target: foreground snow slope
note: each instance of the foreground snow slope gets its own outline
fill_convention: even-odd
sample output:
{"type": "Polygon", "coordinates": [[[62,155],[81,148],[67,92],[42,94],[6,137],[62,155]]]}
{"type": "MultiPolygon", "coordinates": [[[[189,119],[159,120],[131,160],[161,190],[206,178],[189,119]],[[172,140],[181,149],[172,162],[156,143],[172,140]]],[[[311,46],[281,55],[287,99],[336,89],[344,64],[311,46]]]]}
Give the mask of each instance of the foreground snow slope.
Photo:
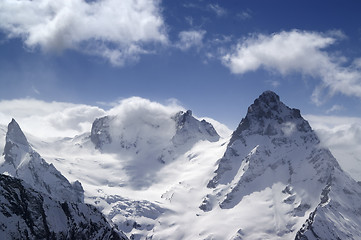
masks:
{"type": "Polygon", "coordinates": [[[248,113],[231,136],[223,133],[220,137],[209,122],[195,118],[191,111],[176,112],[144,106],[128,109],[127,114],[105,116],[94,121],[91,131],[82,135],[53,142],[43,142],[35,138],[31,139],[33,147],[71,181],[80,180],[84,189],[85,201],[96,206],[132,239],[323,239],[360,239],[361,213],[361,186],[343,171],[328,149],[324,148],[306,120],[302,118],[299,110],[287,107],[275,93],[268,91],[260,95],[248,109],[248,113]]]}

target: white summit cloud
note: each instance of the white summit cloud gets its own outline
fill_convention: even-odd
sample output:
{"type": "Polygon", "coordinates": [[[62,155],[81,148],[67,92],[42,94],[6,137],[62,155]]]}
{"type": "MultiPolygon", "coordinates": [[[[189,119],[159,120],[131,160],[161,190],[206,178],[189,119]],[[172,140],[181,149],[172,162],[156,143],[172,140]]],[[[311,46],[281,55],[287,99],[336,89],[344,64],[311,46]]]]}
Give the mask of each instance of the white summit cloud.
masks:
{"type": "Polygon", "coordinates": [[[138,97],[132,97],[111,103],[111,108],[106,110],[96,106],[62,102],[48,102],[30,98],[26,99],[0,100],[0,125],[7,125],[13,117],[20,125],[22,129],[26,132],[43,139],[57,137],[70,137],[90,131],[93,121],[97,118],[107,115],[118,115],[117,119],[124,125],[140,125],[144,122],[168,121],[164,120],[165,116],[169,116],[184,109],[175,99],[169,100],[166,104],[162,104],[138,97]]]}
{"type": "Polygon", "coordinates": [[[304,117],[309,121],[312,127],[316,132],[325,146],[328,147],[339,162],[342,168],[351,174],[356,180],[361,181],[361,150],[359,146],[361,145],[361,118],[353,117],[325,116],[317,115],[305,115],[304,117]]]}
{"type": "Polygon", "coordinates": [[[204,36],[206,33],[206,31],[202,30],[191,30],[187,31],[183,31],[179,33],[179,40],[176,44],[176,48],[177,47],[182,50],[185,51],[193,47],[198,48],[200,48],[203,44],[203,40],[204,36]]]}
{"type": "Polygon", "coordinates": [[[255,71],[261,68],[271,71],[280,73],[282,75],[287,75],[291,73],[299,73],[316,79],[320,79],[321,83],[314,91],[312,99],[316,104],[322,104],[322,98],[325,93],[329,96],[339,93],[351,96],[356,96],[361,98],[361,71],[356,62],[347,65],[347,59],[343,56],[332,54],[327,51],[327,48],[345,37],[342,33],[336,31],[327,33],[323,33],[293,30],[288,32],[284,31],[270,35],[258,34],[242,40],[229,51],[222,55],[222,63],[229,68],[233,74],[243,74],[250,71],[255,71]]]}
{"type": "Polygon", "coordinates": [[[161,14],[158,0],[101,0],[95,1],[73,0],[38,0],[30,1],[24,0],[18,1],[4,0],[0,2],[0,27],[6,34],[10,38],[21,38],[27,47],[32,49],[38,47],[44,51],[60,52],[66,49],[71,49],[106,58],[114,65],[122,65],[126,61],[134,59],[140,54],[148,52],[146,46],[150,44],[157,43],[164,44],[168,42],[163,19],[161,14]]]}

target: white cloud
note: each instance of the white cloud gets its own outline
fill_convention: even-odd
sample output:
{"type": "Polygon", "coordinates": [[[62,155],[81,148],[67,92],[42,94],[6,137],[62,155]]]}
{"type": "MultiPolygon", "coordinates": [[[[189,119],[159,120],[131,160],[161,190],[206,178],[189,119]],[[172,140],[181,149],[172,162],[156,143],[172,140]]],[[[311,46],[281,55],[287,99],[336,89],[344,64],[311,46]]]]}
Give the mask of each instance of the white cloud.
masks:
{"type": "Polygon", "coordinates": [[[227,15],[227,13],[226,9],[223,8],[217,4],[208,4],[207,8],[211,11],[212,11],[219,17],[221,17],[227,15]]]}
{"type": "Polygon", "coordinates": [[[335,104],[336,105],[333,105],[330,109],[326,110],[326,114],[328,114],[339,111],[343,110],[344,108],[343,106],[335,104]]]}
{"type": "Polygon", "coordinates": [[[276,87],[280,86],[281,82],[280,84],[280,81],[272,80],[268,80],[265,82],[269,84],[274,88],[278,88],[276,87]]]}
{"type": "Polygon", "coordinates": [[[193,26],[194,20],[194,18],[190,16],[186,16],[185,19],[186,22],[191,26],[193,26]]]}
{"type": "Polygon", "coordinates": [[[54,51],[59,52],[66,49],[72,49],[91,54],[107,58],[112,63],[116,65],[122,65],[125,61],[134,59],[140,54],[147,52],[145,45],[155,43],[167,43],[167,37],[164,22],[160,12],[159,4],[159,0],[102,0],[87,2],[83,0],[48,0],[20,1],[4,0],[0,2],[0,29],[6,32],[8,38],[22,38],[27,47],[32,48],[40,47],[43,51],[54,51]]]}
{"type": "Polygon", "coordinates": [[[283,124],[282,123],[282,128],[281,128],[285,135],[288,136],[292,135],[295,131],[296,127],[296,124],[291,122],[287,122],[283,124]]]}
{"type": "Polygon", "coordinates": [[[325,146],[328,147],[339,162],[342,168],[358,181],[361,181],[361,148],[360,150],[361,142],[361,118],[350,117],[306,115],[305,117],[316,132],[325,146]]]}
{"type": "Polygon", "coordinates": [[[252,11],[248,9],[243,11],[242,11],[237,14],[237,18],[241,20],[246,20],[252,18],[252,11]]]}
{"type": "MultiPolygon", "coordinates": [[[[138,112],[142,113],[143,112],[154,116],[155,118],[159,114],[163,113],[172,114],[182,110],[184,110],[184,108],[178,105],[178,101],[174,99],[169,99],[167,106],[160,103],[151,101],[140,97],[130,97],[132,98],[127,98],[119,101],[118,104],[106,112],[109,115],[122,115],[125,117],[129,114],[134,112],[138,112]]],[[[143,118],[145,117],[140,117],[143,118]]]]}
{"type": "Polygon", "coordinates": [[[97,118],[107,115],[118,115],[117,119],[123,125],[133,126],[139,124],[140,127],[146,121],[155,123],[160,120],[166,116],[170,116],[175,113],[184,109],[177,100],[173,99],[168,100],[166,104],[162,104],[138,97],[134,97],[111,103],[112,109],[106,110],[99,107],[81,104],[77,104],[61,102],[47,102],[30,98],[26,99],[4,100],[0,101],[0,125],[7,125],[13,117],[17,121],[24,132],[29,133],[42,139],[62,137],[71,137],[86,132],[90,132],[93,121],[97,118]]]}
{"type": "Polygon", "coordinates": [[[105,114],[105,111],[97,107],[86,105],[58,102],[46,102],[34,99],[19,99],[15,100],[4,100],[0,101],[0,124],[7,125],[14,117],[24,131],[41,138],[56,137],[70,137],[84,132],[89,130],[94,119],[105,114]]]}
{"type": "MultiPolygon", "coordinates": [[[[178,112],[185,109],[171,103],[170,105],[165,105],[138,97],[132,97],[120,101],[118,105],[108,111],[107,110],[107,115],[116,116],[111,126],[112,127],[110,131],[112,136],[117,137],[122,136],[128,142],[133,143],[137,143],[137,147],[142,150],[150,152],[154,150],[147,150],[144,148],[149,148],[150,144],[154,147],[160,147],[156,150],[162,151],[161,150],[165,145],[169,144],[170,140],[175,133],[175,122],[170,118],[178,112]]],[[[114,142],[116,148],[118,148],[118,142],[114,142]]],[[[119,152],[119,149],[115,150],[119,152]]]]}
{"type": "Polygon", "coordinates": [[[193,47],[200,48],[203,44],[203,40],[204,36],[206,33],[206,31],[202,30],[191,30],[189,31],[183,31],[179,33],[179,40],[176,45],[176,47],[180,48],[181,50],[185,51],[193,47]]]}
{"type": "Polygon", "coordinates": [[[270,35],[259,34],[245,39],[235,46],[234,45],[233,49],[222,56],[222,62],[226,66],[235,74],[243,74],[250,71],[255,71],[261,68],[271,71],[277,72],[283,75],[287,75],[291,73],[298,73],[321,80],[321,84],[317,86],[313,93],[312,100],[317,104],[321,104],[323,95],[326,89],[328,96],[340,93],[350,96],[354,96],[361,97],[361,72],[360,68],[356,68],[357,62],[345,67],[347,60],[344,56],[338,56],[330,54],[325,49],[345,37],[342,33],[335,31],[326,34],[315,32],[293,30],[288,32],[284,31],[270,35]]]}

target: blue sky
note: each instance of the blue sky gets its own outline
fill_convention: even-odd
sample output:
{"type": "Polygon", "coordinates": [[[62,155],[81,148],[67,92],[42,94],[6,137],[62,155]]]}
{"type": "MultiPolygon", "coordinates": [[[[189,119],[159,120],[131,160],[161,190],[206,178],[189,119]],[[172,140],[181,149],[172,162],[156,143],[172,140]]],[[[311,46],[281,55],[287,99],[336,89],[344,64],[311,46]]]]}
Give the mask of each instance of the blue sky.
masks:
{"type": "Polygon", "coordinates": [[[301,109],[303,114],[361,117],[361,50],[361,4],[357,1],[279,1],[244,1],[234,0],[212,1],[201,0],[185,1],[165,0],[161,1],[145,0],[105,0],[85,1],[81,0],[47,1],[42,0],[22,1],[2,0],[0,6],[0,100],[32,98],[49,102],[53,101],[92,105],[107,108],[110,103],[133,96],[138,96],[163,103],[175,98],[183,107],[191,109],[196,115],[214,118],[234,129],[245,114],[249,105],[265,90],[274,90],[288,106],[301,109]]]}

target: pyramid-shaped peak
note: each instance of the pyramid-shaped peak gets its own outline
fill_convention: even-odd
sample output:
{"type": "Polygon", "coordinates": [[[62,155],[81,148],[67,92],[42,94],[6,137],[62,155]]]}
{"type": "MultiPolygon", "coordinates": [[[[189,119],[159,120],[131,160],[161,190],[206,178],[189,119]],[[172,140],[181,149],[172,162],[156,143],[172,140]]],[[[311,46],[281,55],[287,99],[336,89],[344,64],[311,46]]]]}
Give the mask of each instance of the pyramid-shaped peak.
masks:
{"type": "Polygon", "coordinates": [[[24,134],[19,125],[14,118],[12,120],[8,125],[8,130],[6,136],[6,142],[10,142],[23,145],[28,146],[29,144],[24,134]]]}
{"type": "Polygon", "coordinates": [[[260,95],[248,109],[247,114],[247,118],[255,118],[258,120],[262,118],[271,119],[271,118],[279,120],[285,118],[289,119],[290,118],[302,118],[299,109],[292,109],[288,107],[282,102],[280,101],[280,97],[275,93],[271,91],[265,91],[260,95]]]}
{"type": "Polygon", "coordinates": [[[289,137],[291,133],[300,132],[313,134],[312,138],[318,141],[310,126],[306,120],[301,117],[300,110],[288,107],[282,102],[277,94],[271,91],[265,91],[249,106],[246,117],[242,119],[238,127],[232,136],[230,143],[233,143],[236,139],[244,137],[246,135],[252,135],[256,134],[261,135],[275,136],[276,135],[289,137]]]}
{"type": "Polygon", "coordinates": [[[256,100],[261,101],[267,103],[276,103],[280,101],[280,97],[274,92],[269,90],[264,92],[259,96],[260,97],[256,100]]]}

